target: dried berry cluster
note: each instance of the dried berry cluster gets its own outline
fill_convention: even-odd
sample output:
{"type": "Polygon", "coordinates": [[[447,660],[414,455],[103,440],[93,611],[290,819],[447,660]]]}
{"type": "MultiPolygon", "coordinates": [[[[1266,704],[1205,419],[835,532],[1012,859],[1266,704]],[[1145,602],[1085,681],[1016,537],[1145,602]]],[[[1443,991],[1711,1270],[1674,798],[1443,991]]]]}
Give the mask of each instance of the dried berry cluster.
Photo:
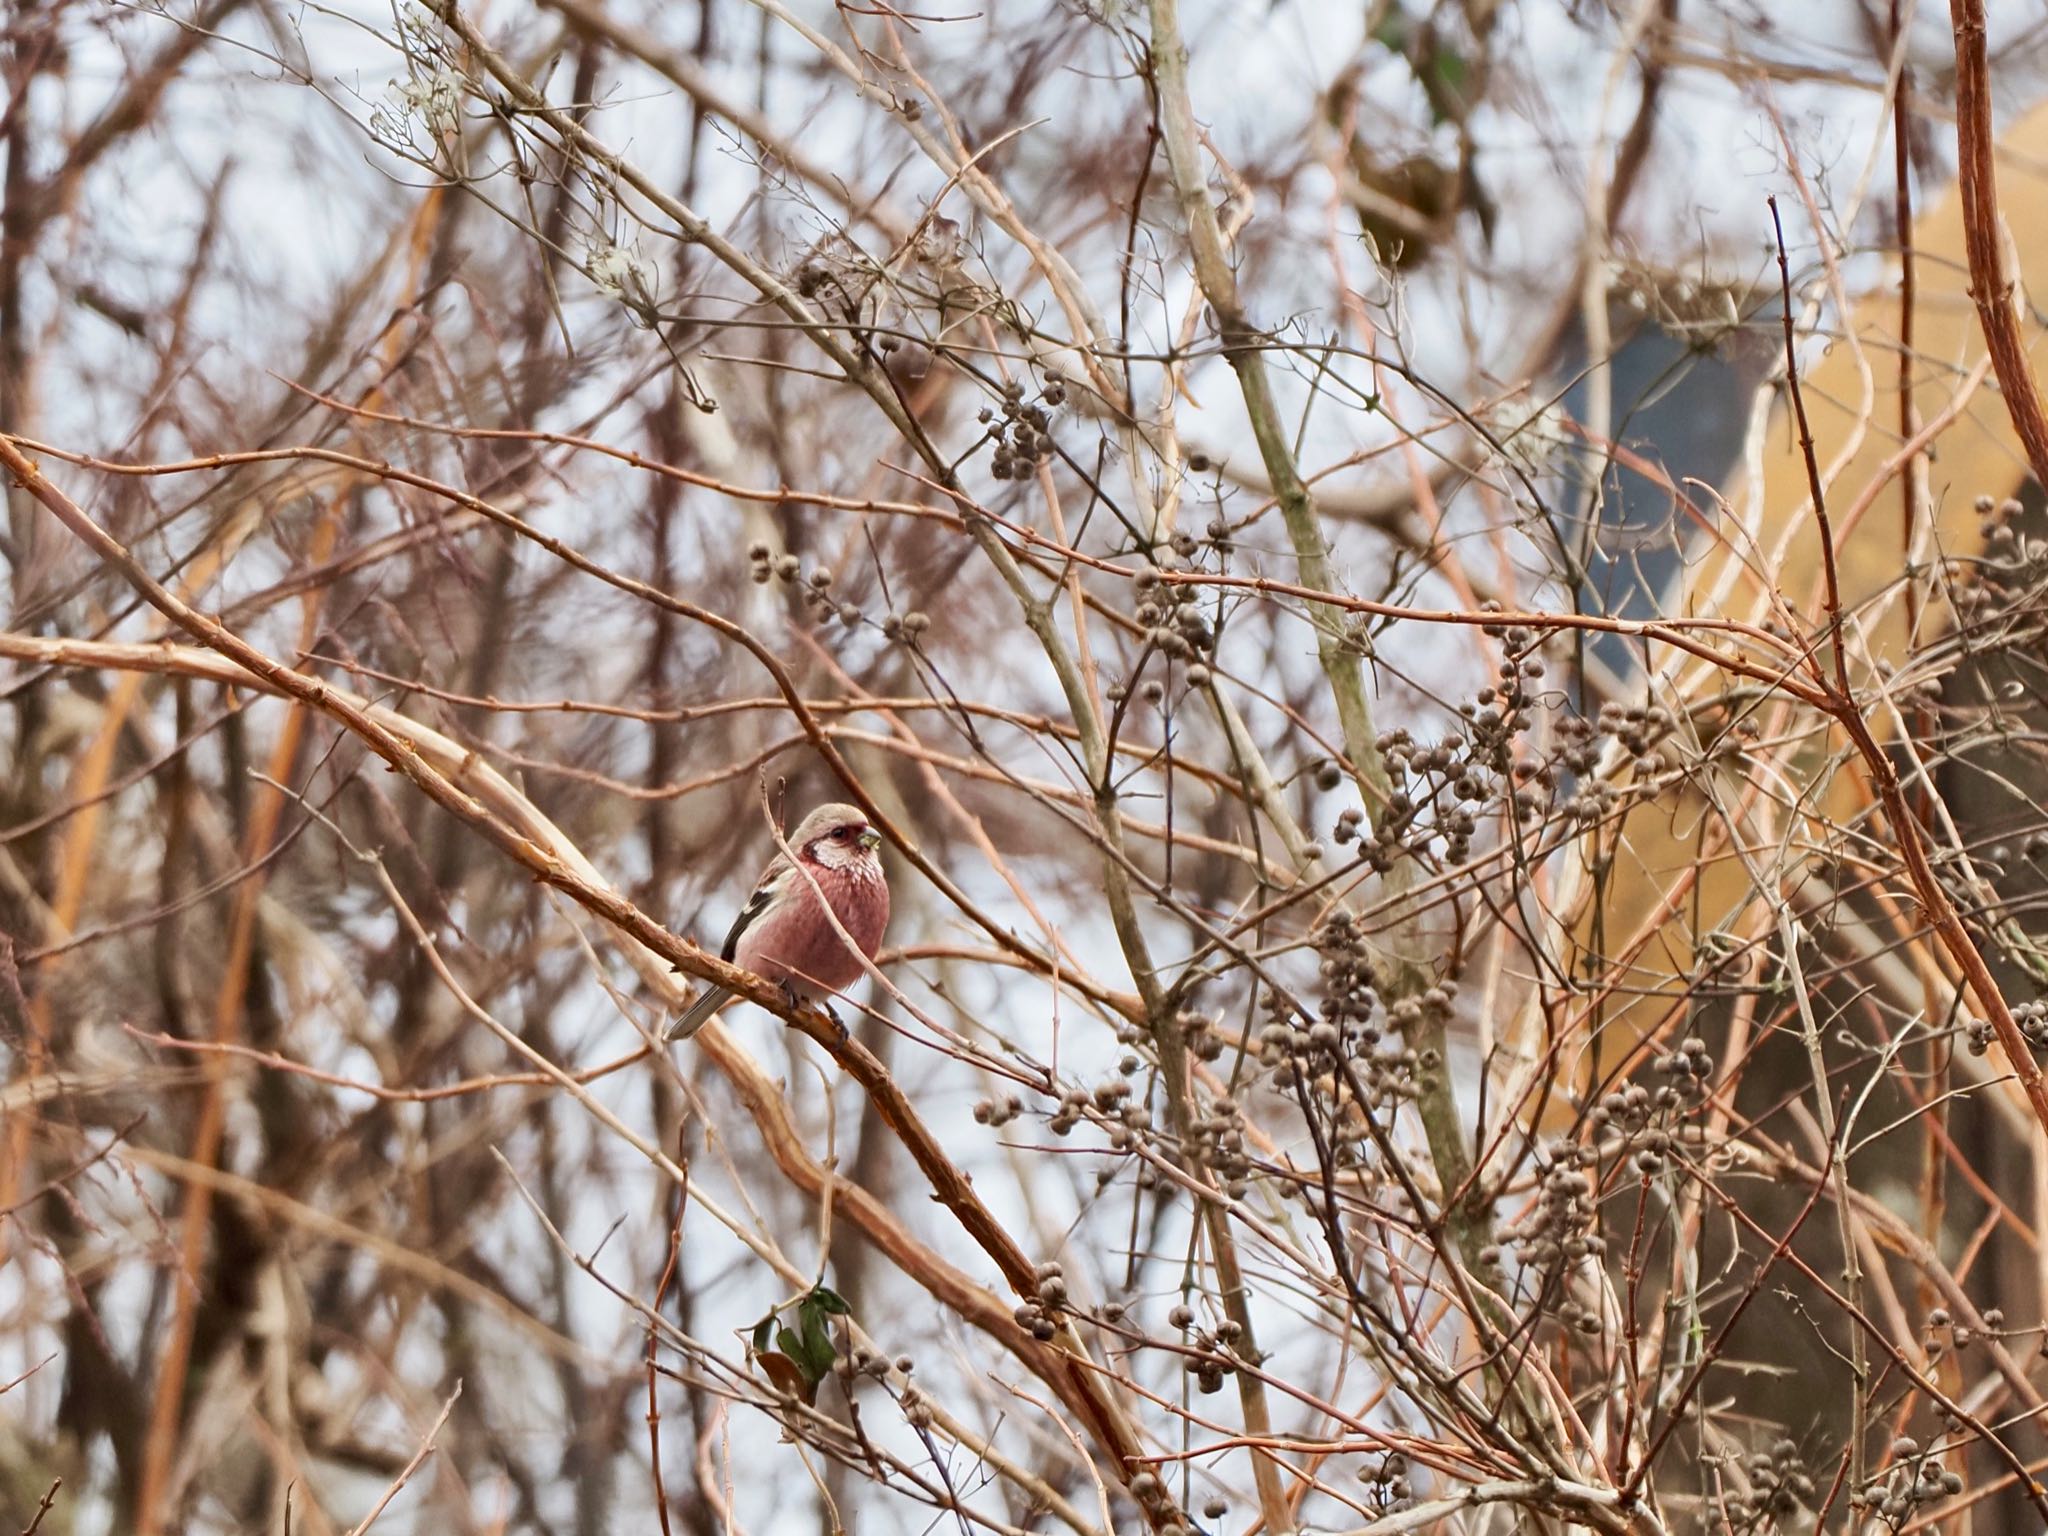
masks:
{"type": "Polygon", "coordinates": [[[1192,1158],[1213,1170],[1231,1199],[1242,1199],[1248,1193],[1252,1162],[1244,1147],[1245,1118],[1235,1098],[1224,1097],[1216,1100],[1206,1115],[1197,1115],[1190,1129],[1192,1158]]]}
{"type": "Polygon", "coordinates": [[[1958,610],[1967,619],[1986,619],[2010,613],[2025,595],[2038,589],[2048,577],[2048,546],[2026,535],[2015,525],[2023,507],[2015,498],[1996,502],[1989,496],[1978,496],[1974,504],[1979,517],[1985,555],[1977,566],[1978,582],[1960,586],[1952,595],[1958,610]]]}
{"type": "Polygon", "coordinates": [[[1493,795],[1496,783],[1491,767],[1470,756],[1466,736],[1452,733],[1433,746],[1420,746],[1404,727],[1382,735],[1377,744],[1393,786],[1384,815],[1362,851],[1362,856],[1376,871],[1386,872],[1402,852],[1421,854],[1440,836],[1444,841],[1444,859],[1455,864],[1467,857],[1478,825],[1478,812],[1493,795]]]}
{"type": "Polygon", "coordinates": [[[840,299],[845,300],[844,275],[822,259],[811,259],[802,264],[795,273],[795,287],[799,295],[807,300],[816,300],[830,285],[840,285],[840,299]]]}
{"type": "MultiPolygon", "coordinates": [[[[2013,1017],[2029,1046],[2036,1052],[2048,1051],[2048,1001],[2036,1000],[2014,1006],[2012,1010],[2013,1017]]],[[[1972,1017],[1963,1026],[1967,1048],[1972,1055],[1981,1056],[1987,1052],[1995,1037],[1995,1029],[1988,1020],[1972,1017]]]]}
{"type": "Polygon", "coordinates": [[[834,578],[832,571],[822,567],[815,568],[805,578],[799,557],[787,553],[775,557],[767,543],[757,541],[749,546],[750,579],[757,585],[765,585],[772,579],[794,584],[801,579],[800,595],[806,606],[812,608],[820,618],[835,616],[849,628],[858,624],[862,617],[862,610],[854,603],[835,599],[832,593],[834,578]]]}
{"type": "MultiPolygon", "coordinates": [[[[1597,1153],[1590,1147],[1558,1139],[1539,1151],[1542,1170],[1536,1203],[1523,1220],[1502,1232],[1513,1244],[1517,1261],[1534,1271],[1547,1295],[1553,1291],[1550,1281],[1571,1265],[1605,1253],[1605,1241],[1594,1231],[1596,1183],[1587,1170],[1597,1167],[1597,1153]]],[[[1561,1307],[1559,1321],[1583,1335],[1597,1332],[1601,1326],[1598,1317],[1567,1300],[1561,1307]]],[[[1498,1250],[1483,1251],[1482,1262],[1498,1262],[1498,1250]]]]}
{"type": "Polygon", "coordinates": [[[1188,666],[1187,679],[1192,686],[1204,686],[1211,679],[1203,657],[1214,650],[1217,638],[1212,626],[1197,604],[1198,590],[1190,585],[1162,583],[1155,571],[1141,570],[1132,583],[1138,602],[1133,615],[1147,645],[1188,666]]]}
{"type": "Polygon", "coordinates": [[[1673,1142],[1669,1121],[1697,1106],[1706,1095],[1715,1061],[1698,1037],[1686,1037],[1675,1050],[1656,1056],[1652,1068],[1668,1080],[1653,1089],[1637,1082],[1607,1093],[1587,1112],[1586,1125],[1594,1137],[1618,1133],[1621,1151],[1631,1153],[1635,1172],[1647,1178],[1663,1173],[1673,1142]]]}
{"type": "Polygon", "coordinates": [[[835,1371],[843,1378],[865,1376],[878,1381],[886,1380],[892,1369],[906,1377],[915,1369],[912,1357],[906,1354],[897,1356],[893,1362],[887,1356],[865,1344],[854,1346],[850,1354],[842,1355],[835,1364],[835,1371]]]}
{"type": "Polygon", "coordinates": [[[788,554],[776,557],[767,543],[756,541],[749,546],[748,553],[751,580],[758,585],[766,585],[773,577],[791,582],[801,575],[801,562],[798,557],[788,554]]]}
{"type": "MultiPolygon", "coordinates": [[[[1481,812],[1505,798],[1522,821],[1540,816],[1555,785],[1555,770],[1532,755],[1516,763],[1513,744],[1529,726],[1535,688],[1546,668],[1534,651],[1540,637],[1528,626],[1486,626],[1504,645],[1505,654],[1497,669],[1497,682],[1480,688],[1472,700],[1460,705],[1462,725],[1433,745],[1421,745],[1405,727],[1383,734],[1376,744],[1394,788],[1379,826],[1366,835],[1359,813],[1339,818],[1338,842],[1365,841],[1361,856],[1383,873],[1402,852],[1422,853],[1440,836],[1443,860],[1454,865],[1468,859],[1481,812]]],[[[1570,727],[1576,716],[1560,721],[1570,749],[1570,727]]]]}
{"type": "Polygon", "coordinates": [[[900,1395],[900,1404],[907,1423],[914,1429],[923,1430],[930,1428],[934,1420],[934,1411],[930,1402],[921,1389],[913,1383],[906,1383],[900,1395]]]}
{"type": "MultiPolygon", "coordinates": [[[[1621,796],[1613,782],[1593,776],[1608,741],[1614,741],[1630,756],[1639,775],[1650,778],[1673,766],[1657,747],[1672,735],[1676,717],[1663,705],[1623,705],[1610,701],[1603,703],[1595,719],[1568,715],[1557,720],[1558,750],[1555,763],[1578,781],[1561,806],[1566,816],[1589,828],[1613,817],[1621,796]]],[[[1549,789],[1556,782],[1532,762],[1533,775],[1549,789]]]]}
{"type": "Polygon", "coordinates": [[[1356,807],[1347,807],[1340,814],[1333,832],[1334,840],[1341,846],[1347,845],[1361,837],[1364,812],[1356,807]]]}
{"type": "MultiPolygon", "coordinates": [[[[1979,1333],[1966,1323],[1957,1324],[1945,1307],[1934,1307],[1927,1315],[1923,1347],[1930,1360],[1938,1359],[1951,1351],[1959,1352],[1969,1349],[1979,1333]]],[[[2001,1308],[1986,1308],[1981,1315],[1982,1332],[1992,1335],[2000,1334],[2004,1327],[2004,1315],[2001,1308]]],[[[2044,1353],[2048,1353],[2048,1344],[2043,1344],[2044,1353]]]]}
{"type": "Polygon", "coordinates": [[[1358,1473],[1369,1509],[1376,1517],[1392,1514],[1408,1507],[1413,1497],[1406,1458],[1401,1452],[1390,1452],[1375,1466],[1362,1467],[1358,1473]]]}
{"type": "Polygon", "coordinates": [[[1179,1304],[1169,1313],[1169,1322],[1187,1335],[1188,1352],[1184,1358],[1186,1372],[1194,1376],[1201,1393],[1212,1394],[1220,1390],[1226,1376],[1235,1374],[1241,1363],[1236,1354],[1236,1346],[1243,1333],[1242,1325],[1233,1319],[1222,1319],[1213,1330],[1196,1326],[1195,1313],[1185,1304],[1179,1304]]]}
{"type": "Polygon", "coordinates": [[[1047,1261],[1035,1266],[1036,1295],[1021,1302],[1013,1311],[1014,1320],[1040,1342],[1052,1340],[1059,1332],[1058,1314],[1068,1308],[1068,1294],[1062,1266],[1058,1261],[1047,1261]]]}
{"type": "Polygon", "coordinates": [[[912,610],[901,615],[891,614],[884,616],[880,626],[884,636],[892,641],[915,644],[932,625],[929,615],[920,610],[912,610]]]}
{"type": "Polygon", "coordinates": [[[1024,386],[1014,379],[1003,385],[1000,415],[990,407],[983,407],[976,418],[987,427],[987,438],[995,444],[990,471],[996,480],[1026,479],[1039,464],[1050,458],[1054,450],[1048,407],[1055,407],[1065,400],[1065,384],[1056,376],[1049,376],[1036,404],[1024,404],[1024,386]]]}
{"type": "Polygon", "coordinates": [[[1311,938],[1319,954],[1323,986],[1318,1019],[1305,1026],[1289,1020],[1287,1004],[1275,993],[1264,999],[1269,1021],[1259,1033],[1260,1061],[1272,1070],[1275,1087],[1295,1093],[1320,1110],[1337,1162],[1357,1163],[1356,1143],[1368,1138],[1372,1110],[1392,1108],[1423,1093],[1442,1064],[1436,1048],[1407,1045],[1425,1025],[1439,1022],[1450,1010],[1457,984],[1448,980],[1381,1010],[1365,930],[1350,913],[1330,913],[1311,938]]]}
{"type": "Polygon", "coordinates": [[[1127,1485],[1130,1493],[1146,1511],[1155,1536],[1189,1536],[1188,1529],[1177,1518],[1166,1486],[1157,1474],[1149,1470],[1142,1470],[1131,1476],[1127,1485]]]}
{"type": "Polygon", "coordinates": [[[1665,765],[1661,756],[1654,748],[1672,732],[1675,717],[1662,705],[1626,706],[1610,701],[1601,705],[1595,728],[1596,735],[1612,736],[1635,761],[1640,772],[1653,773],[1660,771],[1665,765]]]}
{"type": "MultiPolygon", "coordinates": [[[[863,612],[857,604],[833,596],[834,574],[821,566],[805,574],[800,558],[793,554],[774,555],[769,545],[758,541],[750,545],[748,553],[750,579],[757,585],[766,585],[772,580],[797,584],[802,601],[821,620],[833,616],[850,629],[862,622],[863,612]]],[[[917,609],[901,614],[885,614],[879,626],[887,640],[914,645],[933,624],[929,615],[917,609]]]]}
{"type": "Polygon", "coordinates": [[[973,1118],[979,1125],[1002,1126],[1017,1118],[1023,1112],[1023,1103],[1019,1096],[1013,1093],[1000,1099],[986,1098],[977,1102],[973,1108],[973,1118]]]}
{"type": "Polygon", "coordinates": [[[1705,1097],[1715,1063],[1703,1040],[1697,1037],[1685,1037],[1673,1051],[1658,1055],[1652,1062],[1653,1070],[1670,1080],[1651,1094],[1653,1109],[1672,1110],[1696,1103],[1705,1097]]]}
{"type": "Polygon", "coordinates": [[[1176,1022],[1188,1052],[1204,1062],[1218,1061],[1226,1049],[1226,1040],[1220,1032],[1220,1021],[1196,1009],[1182,1009],[1177,1016],[1176,1022]]]}
{"type": "Polygon", "coordinates": [[[1104,1114],[1120,1114],[1120,1103],[1130,1092],[1128,1083],[1113,1081],[1100,1084],[1092,1091],[1078,1086],[1070,1087],[1064,1091],[1059,1108],[1048,1121],[1048,1128],[1056,1135],[1067,1136],[1089,1112],[1091,1099],[1097,1111],[1104,1114]]]}
{"type": "Polygon", "coordinates": [[[1227,519],[1219,516],[1211,518],[1205,526],[1203,537],[1199,538],[1184,529],[1176,529],[1167,538],[1167,547],[1177,556],[1191,562],[1205,543],[1219,550],[1227,549],[1232,541],[1233,530],[1227,519]]]}
{"type": "Polygon", "coordinates": [[[1355,1035],[1368,1046],[1378,1039],[1370,1023],[1378,1004],[1375,973],[1365,935],[1351,914],[1341,911],[1332,912],[1314,934],[1314,944],[1319,953],[1324,994],[1320,1010],[1323,1019],[1355,1035]]]}
{"type": "Polygon", "coordinates": [[[1541,637],[1529,626],[1516,625],[1502,627],[1488,626],[1488,632],[1499,636],[1505,652],[1497,668],[1498,684],[1480,690],[1471,706],[1460,709],[1473,724],[1475,746],[1488,751],[1494,768],[1504,769],[1511,741],[1526,720],[1526,714],[1533,700],[1531,689],[1544,676],[1544,664],[1536,652],[1541,637]]]}
{"type": "Polygon", "coordinates": [[[1851,1494],[1851,1503],[1871,1511],[1892,1530],[1900,1530],[1921,1507],[1954,1497],[1963,1491],[1964,1483],[1960,1474],[1944,1466],[1936,1449],[1924,1449],[1911,1436],[1901,1436],[1891,1447],[1891,1463],[1878,1479],[1851,1494]]]}
{"type": "MultiPolygon", "coordinates": [[[[1552,767],[1579,779],[1594,774],[1609,739],[1619,744],[1642,774],[1653,775],[1671,766],[1659,746],[1672,736],[1677,719],[1672,712],[1663,705],[1623,705],[1612,701],[1603,703],[1596,717],[1561,715],[1554,725],[1559,744],[1552,767]]],[[[1582,806],[1567,806],[1583,820],[1594,820],[1582,806]]],[[[1739,735],[1755,735],[1753,722],[1743,721],[1739,735]]],[[[1533,762],[1520,771],[1535,775],[1539,769],[1533,762]]],[[[1549,788],[1555,780],[1544,775],[1541,781],[1549,788]]]]}
{"type": "MultiPolygon", "coordinates": [[[[1046,1125],[1053,1134],[1065,1137],[1086,1120],[1104,1129],[1109,1151],[1122,1159],[1155,1129],[1152,1111],[1130,1080],[1153,1067],[1146,1031],[1128,1021],[1119,1026],[1116,1034],[1122,1051],[1116,1063],[1114,1075],[1090,1087],[1073,1084],[1064,1089],[1046,1125]]],[[[1184,1010],[1177,1019],[1191,1051],[1205,1060],[1215,1060],[1224,1047],[1213,1020],[1192,1010],[1184,1010]]],[[[973,1108],[978,1123],[1000,1126],[1022,1114],[1022,1102],[1014,1093],[1002,1100],[984,1099],[973,1108]]],[[[1159,1175],[1148,1161],[1137,1169],[1136,1181],[1140,1189],[1155,1187],[1159,1175]]],[[[1097,1187],[1107,1187],[1117,1177],[1118,1165],[1112,1164],[1097,1171],[1097,1187]]],[[[1233,1141],[1239,1162],[1243,1162],[1241,1128],[1233,1141]]]]}
{"type": "Polygon", "coordinates": [[[1751,1453],[1742,1463],[1749,1485],[1748,1491],[1728,1494],[1724,1501],[1730,1525],[1736,1528],[1772,1525],[1791,1516],[1814,1499],[1815,1485],[1799,1460],[1798,1446],[1791,1439],[1780,1437],[1767,1450],[1751,1453]]]}
{"type": "MultiPolygon", "coordinates": [[[[1387,1010],[1388,1027],[1411,1040],[1419,1030],[1441,1023],[1448,1018],[1459,989],[1457,981],[1447,977],[1412,997],[1402,999],[1387,1010]]],[[[1433,1059],[1425,1059],[1419,1064],[1426,1070],[1433,1070],[1438,1063],[1433,1059]]]]}
{"type": "Polygon", "coordinates": [[[1108,1122],[1107,1139],[1112,1150],[1120,1153],[1129,1151],[1135,1137],[1150,1130],[1153,1122],[1149,1109],[1141,1102],[1135,1102],[1129,1078],[1142,1063],[1135,1055],[1128,1055],[1119,1062],[1120,1075],[1097,1084],[1092,1090],[1070,1086],[1062,1095],[1060,1106],[1047,1124],[1055,1134],[1065,1136],[1086,1116],[1108,1122]]]}

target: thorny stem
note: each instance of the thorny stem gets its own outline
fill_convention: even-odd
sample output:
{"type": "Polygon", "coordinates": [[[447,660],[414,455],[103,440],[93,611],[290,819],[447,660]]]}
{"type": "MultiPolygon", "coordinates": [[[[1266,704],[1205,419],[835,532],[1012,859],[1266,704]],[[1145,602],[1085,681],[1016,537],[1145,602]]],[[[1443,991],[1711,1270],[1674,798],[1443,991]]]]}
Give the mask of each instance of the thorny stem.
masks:
{"type": "Polygon", "coordinates": [[[1773,225],[1777,261],[1781,282],[1781,310],[1788,383],[1803,458],[1807,472],[1812,509],[1820,539],[1825,586],[1824,600],[1836,683],[1844,698],[1851,693],[1842,629],[1843,616],[1834,533],[1827,509],[1823,482],[1799,377],[1789,269],[1780,214],[1774,196],[1767,199],[1773,225]]]}
{"type": "Polygon", "coordinates": [[[1971,295],[2010,417],[2036,483],[2048,486],[2048,416],[2031,366],[2015,306],[2017,284],[2008,259],[2009,236],[1999,217],[1995,172],[1984,0],[1950,0],[1956,58],[1955,86],[1959,181],[1971,295]]]}

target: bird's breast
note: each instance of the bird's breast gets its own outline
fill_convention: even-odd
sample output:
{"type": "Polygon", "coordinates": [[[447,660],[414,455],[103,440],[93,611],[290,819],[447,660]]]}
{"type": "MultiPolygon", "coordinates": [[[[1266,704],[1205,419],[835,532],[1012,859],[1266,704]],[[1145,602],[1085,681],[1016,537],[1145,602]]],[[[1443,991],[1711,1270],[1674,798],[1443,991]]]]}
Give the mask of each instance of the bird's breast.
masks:
{"type": "Polygon", "coordinates": [[[788,898],[778,904],[742,936],[735,959],[744,968],[769,978],[789,980],[809,988],[838,991],[856,982],[864,969],[835,927],[833,919],[860,952],[871,958],[877,951],[890,914],[887,885],[878,872],[814,866],[807,871],[817,884],[798,871],[788,898]]]}

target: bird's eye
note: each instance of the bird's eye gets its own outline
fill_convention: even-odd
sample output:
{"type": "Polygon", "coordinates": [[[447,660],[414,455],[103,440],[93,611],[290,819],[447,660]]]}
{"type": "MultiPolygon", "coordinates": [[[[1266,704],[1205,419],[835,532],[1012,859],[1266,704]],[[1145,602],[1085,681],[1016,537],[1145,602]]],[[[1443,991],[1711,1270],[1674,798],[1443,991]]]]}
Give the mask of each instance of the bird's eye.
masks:
{"type": "Polygon", "coordinates": [[[834,830],[832,835],[835,839],[843,841],[850,835],[850,829],[846,827],[841,827],[834,830]]]}

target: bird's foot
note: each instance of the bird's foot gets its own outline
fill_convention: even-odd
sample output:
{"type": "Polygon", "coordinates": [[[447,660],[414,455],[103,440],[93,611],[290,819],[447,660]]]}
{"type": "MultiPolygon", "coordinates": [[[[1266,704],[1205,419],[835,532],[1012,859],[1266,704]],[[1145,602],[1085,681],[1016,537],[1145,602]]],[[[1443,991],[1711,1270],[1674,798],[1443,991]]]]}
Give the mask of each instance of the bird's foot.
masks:
{"type": "Polygon", "coordinates": [[[850,1039],[848,1027],[832,1006],[828,998],[816,997],[801,991],[788,979],[780,979],[778,984],[785,1002],[791,1012],[797,1012],[808,1006],[817,1008],[830,1020],[841,1042],[850,1039]]]}

